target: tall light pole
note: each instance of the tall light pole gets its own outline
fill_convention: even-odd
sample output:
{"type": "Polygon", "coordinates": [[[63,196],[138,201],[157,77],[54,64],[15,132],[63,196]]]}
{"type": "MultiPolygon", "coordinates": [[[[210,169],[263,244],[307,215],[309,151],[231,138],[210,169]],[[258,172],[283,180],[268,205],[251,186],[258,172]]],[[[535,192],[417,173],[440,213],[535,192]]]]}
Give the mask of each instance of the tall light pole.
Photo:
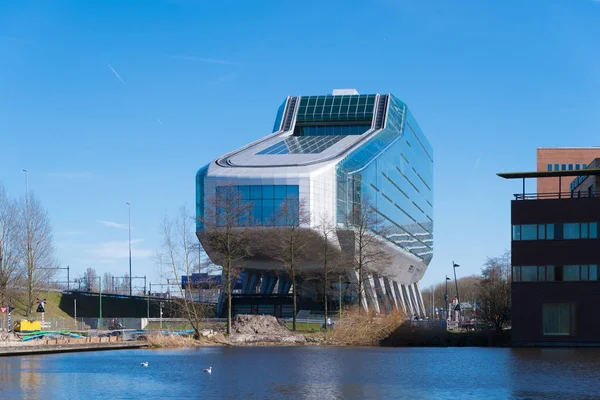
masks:
{"type": "Polygon", "coordinates": [[[461,266],[458,264],[456,264],[453,260],[453,266],[455,282],[457,299],[458,306],[458,310],[459,314],[458,313],[459,324],[460,322],[460,311],[461,313],[460,304],[460,299],[457,282],[456,273],[456,268],[461,266]]]}
{"type": "Polygon", "coordinates": [[[450,279],[446,274],[445,285],[445,307],[446,319],[447,321],[450,314],[449,314],[448,295],[448,282],[450,279]]]}
{"type": "Polygon", "coordinates": [[[128,208],[128,216],[129,224],[128,222],[129,240],[129,295],[132,296],[132,268],[131,247],[131,206],[129,202],[127,202],[128,208]]]}
{"type": "Polygon", "coordinates": [[[460,299],[457,282],[456,273],[456,268],[459,267],[460,267],[460,265],[453,262],[453,268],[454,272],[455,284],[457,296],[458,303],[460,306],[460,299]]]}

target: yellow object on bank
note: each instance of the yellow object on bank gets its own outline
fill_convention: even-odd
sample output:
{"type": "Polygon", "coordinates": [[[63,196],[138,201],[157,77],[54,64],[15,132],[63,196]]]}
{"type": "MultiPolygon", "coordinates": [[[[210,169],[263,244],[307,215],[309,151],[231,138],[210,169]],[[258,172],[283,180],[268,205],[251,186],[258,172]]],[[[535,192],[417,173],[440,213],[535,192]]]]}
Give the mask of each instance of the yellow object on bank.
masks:
{"type": "Polygon", "coordinates": [[[18,320],[15,324],[14,330],[22,332],[27,331],[40,331],[41,329],[41,321],[37,320],[18,320]]]}

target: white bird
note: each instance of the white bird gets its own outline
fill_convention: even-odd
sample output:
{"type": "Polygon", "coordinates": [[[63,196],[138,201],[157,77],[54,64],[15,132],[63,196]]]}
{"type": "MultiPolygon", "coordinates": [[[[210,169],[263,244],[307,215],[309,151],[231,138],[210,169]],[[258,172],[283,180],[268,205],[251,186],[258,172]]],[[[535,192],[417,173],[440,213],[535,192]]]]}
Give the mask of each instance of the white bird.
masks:
{"type": "Polygon", "coordinates": [[[140,363],[140,365],[144,367],[148,367],[148,362],[144,362],[140,363]]]}
{"type": "Polygon", "coordinates": [[[212,367],[210,366],[207,368],[203,369],[203,372],[210,374],[212,373],[212,367]]]}

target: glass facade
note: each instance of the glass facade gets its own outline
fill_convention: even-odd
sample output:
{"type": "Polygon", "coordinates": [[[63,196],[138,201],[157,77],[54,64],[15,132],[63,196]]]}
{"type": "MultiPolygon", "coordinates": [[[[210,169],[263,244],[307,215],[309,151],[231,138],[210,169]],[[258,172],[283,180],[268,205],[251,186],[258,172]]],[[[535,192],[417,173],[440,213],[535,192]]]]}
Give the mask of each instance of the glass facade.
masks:
{"type": "Polygon", "coordinates": [[[540,224],[534,224],[512,225],[512,241],[518,241],[541,240],[580,239],[598,239],[598,222],[578,222],[574,223],[540,224]]]}
{"type": "Polygon", "coordinates": [[[221,226],[226,225],[223,216],[223,212],[220,208],[219,204],[229,204],[233,201],[248,204],[247,208],[242,207],[238,208],[243,211],[240,216],[239,221],[239,225],[265,226],[284,226],[298,222],[299,206],[299,187],[296,185],[240,185],[236,186],[217,186],[216,189],[216,225],[221,226]]]}
{"type": "Polygon", "coordinates": [[[357,148],[345,157],[337,166],[337,221],[341,224],[352,223],[344,218],[360,209],[361,200],[369,199],[389,232],[387,239],[394,244],[415,255],[428,264],[433,256],[433,150],[406,105],[390,94],[385,127],[376,136],[357,148]]]}
{"type": "Polygon", "coordinates": [[[305,126],[299,127],[299,131],[298,136],[313,136],[352,135],[360,135],[364,133],[371,128],[371,125],[328,125],[326,126],[305,126]]]}
{"type": "Polygon", "coordinates": [[[281,105],[278,110],[274,124],[273,131],[274,132],[280,131],[281,125],[287,102],[287,100],[281,104],[281,105]]]}
{"type": "Polygon", "coordinates": [[[258,155],[281,154],[319,154],[347,136],[291,136],[257,153],[258,155]]]}
{"type": "Polygon", "coordinates": [[[305,96],[301,97],[296,122],[316,122],[339,121],[372,121],[376,95],[346,95],[340,96],[327,95],[323,96],[305,96]]]}

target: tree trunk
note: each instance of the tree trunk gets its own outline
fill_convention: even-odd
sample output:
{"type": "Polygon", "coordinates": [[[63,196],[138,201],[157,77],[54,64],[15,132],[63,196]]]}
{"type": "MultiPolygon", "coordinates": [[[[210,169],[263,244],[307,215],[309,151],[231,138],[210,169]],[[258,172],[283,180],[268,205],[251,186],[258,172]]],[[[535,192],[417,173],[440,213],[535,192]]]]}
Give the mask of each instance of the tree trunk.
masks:
{"type": "Polygon", "coordinates": [[[227,309],[227,329],[226,331],[227,335],[231,335],[232,323],[232,304],[231,281],[231,262],[228,258],[227,265],[226,279],[227,309]]]}
{"type": "Polygon", "coordinates": [[[326,330],[327,328],[328,306],[327,291],[327,268],[325,265],[324,278],[324,324],[326,330]]]}
{"type": "Polygon", "coordinates": [[[295,273],[295,268],[292,266],[291,270],[292,284],[293,305],[293,326],[292,330],[296,332],[296,317],[297,309],[296,294],[295,273]]]}

